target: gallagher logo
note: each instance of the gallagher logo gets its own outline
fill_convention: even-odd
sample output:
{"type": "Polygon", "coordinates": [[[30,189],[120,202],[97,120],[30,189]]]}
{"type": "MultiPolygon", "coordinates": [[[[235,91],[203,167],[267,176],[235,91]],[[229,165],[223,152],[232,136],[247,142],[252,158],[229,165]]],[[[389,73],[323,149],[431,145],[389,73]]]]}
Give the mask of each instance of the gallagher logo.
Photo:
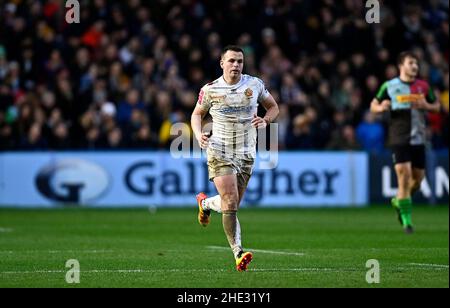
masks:
{"type": "Polygon", "coordinates": [[[97,165],[86,161],[75,159],[68,159],[52,163],[41,169],[35,180],[36,186],[40,193],[48,199],[56,202],[85,204],[94,201],[103,195],[109,187],[110,181],[110,177],[104,169],[97,165]]]}

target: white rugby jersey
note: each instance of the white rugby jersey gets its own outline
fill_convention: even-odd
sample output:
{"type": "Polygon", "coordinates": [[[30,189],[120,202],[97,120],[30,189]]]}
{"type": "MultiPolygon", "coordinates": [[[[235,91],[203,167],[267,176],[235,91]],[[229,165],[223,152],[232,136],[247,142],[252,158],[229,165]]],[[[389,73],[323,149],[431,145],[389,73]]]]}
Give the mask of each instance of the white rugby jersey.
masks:
{"type": "Polygon", "coordinates": [[[255,157],[256,153],[256,139],[257,135],[256,130],[251,124],[252,119],[257,112],[258,103],[263,101],[270,95],[265,86],[262,80],[248,75],[242,75],[240,81],[234,85],[228,85],[224,80],[223,76],[212,82],[206,85],[201,89],[197,103],[204,111],[209,111],[213,120],[213,133],[210,139],[209,150],[216,151],[228,155],[242,155],[246,154],[255,157]]]}

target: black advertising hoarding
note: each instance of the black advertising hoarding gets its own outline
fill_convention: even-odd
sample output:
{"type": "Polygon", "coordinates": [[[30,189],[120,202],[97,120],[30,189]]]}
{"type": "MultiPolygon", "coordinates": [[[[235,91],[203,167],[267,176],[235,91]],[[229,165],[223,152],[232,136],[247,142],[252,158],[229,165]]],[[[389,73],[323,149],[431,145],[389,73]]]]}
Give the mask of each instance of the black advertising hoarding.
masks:
{"type": "MultiPolygon", "coordinates": [[[[426,179],[422,182],[421,190],[414,195],[414,202],[428,204],[448,204],[449,200],[449,158],[448,151],[437,152],[427,151],[427,158],[426,179]]],[[[370,180],[369,199],[371,203],[388,203],[391,198],[395,196],[397,189],[397,182],[390,153],[378,155],[371,155],[369,160],[370,176],[370,180]]]]}

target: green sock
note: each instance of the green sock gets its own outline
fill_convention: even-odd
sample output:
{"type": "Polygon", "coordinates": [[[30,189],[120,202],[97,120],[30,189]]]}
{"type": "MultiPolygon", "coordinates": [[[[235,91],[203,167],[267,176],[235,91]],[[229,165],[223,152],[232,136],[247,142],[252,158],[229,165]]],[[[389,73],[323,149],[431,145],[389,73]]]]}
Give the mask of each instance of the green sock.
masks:
{"type": "Polygon", "coordinates": [[[408,199],[396,199],[397,201],[398,207],[399,207],[404,226],[404,227],[408,226],[412,226],[412,220],[411,216],[412,212],[412,202],[411,198],[406,198],[408,199]]]}
{"type": "Polygon", "coordinates": [[[391,199],[391,204],[392,206],[397,208],[399,207],[398,203],[398,199],[395,197],[391,199]]]}

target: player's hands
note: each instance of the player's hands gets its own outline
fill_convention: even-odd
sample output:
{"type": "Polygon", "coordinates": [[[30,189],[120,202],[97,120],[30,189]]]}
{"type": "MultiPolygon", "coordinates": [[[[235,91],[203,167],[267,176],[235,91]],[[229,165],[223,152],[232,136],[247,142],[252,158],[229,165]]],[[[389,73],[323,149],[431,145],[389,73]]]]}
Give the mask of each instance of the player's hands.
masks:
{"type": "Polygon", "coordinates": [[[201,133],[203,134],[199,137],[201,138],[197,138],[198,143],[201,149],[207,149],[209,144],[209,140],[211,135],[210,133],[201,133]]]}
{"type": "Polygon", "coordinates": [[[263,118],[259,117],[255,114],[251,122],[252,126],[258,129],[266,128],[268,124],[263,118]]]}
{"type": "Polygon", "coordinates": [[[384,112],[389,111],[391,107],[391,101],[389,100],[383,100],[380,105],[381,111],[384,112]]]}
{"type": "Polygon", "coordinates": [[[411,107],[414,109],[427,110],[428,108],[428,104],[424,96],[421,97],[421,98],[417,100],[412,102],[411,107]]]}

